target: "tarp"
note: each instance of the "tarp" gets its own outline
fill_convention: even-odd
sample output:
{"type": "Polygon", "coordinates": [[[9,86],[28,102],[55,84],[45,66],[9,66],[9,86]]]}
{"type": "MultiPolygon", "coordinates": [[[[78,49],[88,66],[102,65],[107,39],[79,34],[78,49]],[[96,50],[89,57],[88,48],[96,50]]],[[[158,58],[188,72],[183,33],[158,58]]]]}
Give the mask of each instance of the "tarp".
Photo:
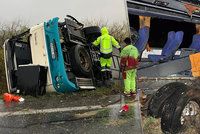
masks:
{"type": "Polygon", "coordinates": [[[192,70],[191,68],[192,74],[195,78],[196,77],[200,77],[200,53],[195,53],[197,54],[193,54],[189,56],[191,64],[192,70]]]}

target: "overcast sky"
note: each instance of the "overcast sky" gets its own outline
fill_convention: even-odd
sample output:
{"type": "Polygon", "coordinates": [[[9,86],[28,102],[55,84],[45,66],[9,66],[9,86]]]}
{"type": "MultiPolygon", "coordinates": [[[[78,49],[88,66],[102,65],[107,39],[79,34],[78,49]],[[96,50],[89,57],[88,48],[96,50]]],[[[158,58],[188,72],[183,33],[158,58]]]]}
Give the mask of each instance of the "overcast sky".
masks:
{"type": "Polygon", "coordinates": [[[125,22],[127,21],[127,17],[124,0],[0,0],[0,22],[7,23],[19,18],[30,25],[34,25],[42,22],[56,16],[62,19],[64,18],[66,14],[69,14],[73,16],[79,20],[94,20],[92,19],[101,20],[99,19],[104,20],[109,22],[107,23],[111,23],[115,22],[120,23],[125,22]]]}

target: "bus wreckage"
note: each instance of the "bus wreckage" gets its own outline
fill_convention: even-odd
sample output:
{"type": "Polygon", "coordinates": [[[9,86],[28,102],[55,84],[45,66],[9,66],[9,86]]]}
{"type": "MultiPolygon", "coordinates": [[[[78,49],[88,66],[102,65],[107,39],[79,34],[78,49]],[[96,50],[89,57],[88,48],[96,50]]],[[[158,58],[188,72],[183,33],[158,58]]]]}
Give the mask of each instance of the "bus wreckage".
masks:
{"type": "MultiPolygon", "coordinates": [[[[175,133],[184,132],[192,128],[196,133],[200,133],[200,80],[198,79],[200,75],[200,33],[198,33],[198,28],[200,21],[200,14],[194,10],[188,10],[195,5],[184,1],[169,0],[171,1],[161,0],[127,0],[127,4],[132,37],[141,55],[140,62],[137,74],[137,85],[138,91],[141,90],[148,96],[146,103],[142,109],[147,115],[157,118],[161,118],[161,128],[164,133],[175,133]],[[148,52],[145,50],[146,44],[150,44],[152,51],[148,52]],[[139,25],[142,20],[144,20],[143,26],[139,25]],[[149,20],[147,23],[145,20],[149,20]]],[[[67,16],[64,22],[58,22],[58,18],[54,18],[47,22],[42,23],[31,28],[27,31],[6,41],[4,45],[4,52],[7,83],[9,92],[15,92],[19,90],[22,93],[29,94],[33,92],[36,95],[41,95],[48,91],[64,92],[75,91],[85,89],[95,89],[95,86],[103,81],[103,78],[100,70],[99,53],[90,45],[100,34],[100,28],[96,26],[86,27],[71,16],[67,16]]],[[[112,72],[119,74],[114,78],[120,78],[119,59],[119,55],[113,55],[113,65],[112,72]]]]}

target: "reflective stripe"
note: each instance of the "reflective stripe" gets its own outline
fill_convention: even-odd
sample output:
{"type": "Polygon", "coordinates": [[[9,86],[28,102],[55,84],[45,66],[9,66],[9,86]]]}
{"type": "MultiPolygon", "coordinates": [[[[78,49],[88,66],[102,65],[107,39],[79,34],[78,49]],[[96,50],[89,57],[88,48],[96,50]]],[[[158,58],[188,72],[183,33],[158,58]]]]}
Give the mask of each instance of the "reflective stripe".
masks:
{"type": "Polygon", "coordinates": [[[112,37],[110,35],[110,45],[109,43],[110,47],[106,49],[102,46],[102,37],[100,37],[100,49],[101,53],[107,54],[112,52],[112,37]]]}
{"type": "Polygon", "coordinates": [[[111,71],[111,69],[109,68],[104,69],[107,71],[111,71]]]}
{"type": "Polygon", "coordinates": [[[106,71],[106,67],[104,65],[102,68],[101,66],[101,71],[106,71]]]}
{"type": "Polygon", "coordinates": [[[101,69],[102,72],[106,71],[106,69],[101,69]]]}

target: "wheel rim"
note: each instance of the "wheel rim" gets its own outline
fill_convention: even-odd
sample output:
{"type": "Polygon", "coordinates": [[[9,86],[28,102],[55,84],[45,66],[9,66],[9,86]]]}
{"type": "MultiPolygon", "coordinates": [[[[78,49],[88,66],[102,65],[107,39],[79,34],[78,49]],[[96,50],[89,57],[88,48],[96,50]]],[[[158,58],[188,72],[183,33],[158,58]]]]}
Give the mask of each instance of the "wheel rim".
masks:
{"type": "Polygon", "coordinates": [[[189,101],[187,105],[185,107],[182,112],[181,119],[181,125],[185,127],[183,127],[184,132],[188,132],[189,133],[199,131],[200,127],[199,128],[200,118],[200,108],[199,104],[195,101],[189,101]]]}
{"type": "Polygon", "coordinates": [[[80,56],[80,59],[82,67],[83,67],[87,70],[91,69],[90,68],[89,60],[86,58],[85,54],[81,52],[79,56],[80,56]]]}

